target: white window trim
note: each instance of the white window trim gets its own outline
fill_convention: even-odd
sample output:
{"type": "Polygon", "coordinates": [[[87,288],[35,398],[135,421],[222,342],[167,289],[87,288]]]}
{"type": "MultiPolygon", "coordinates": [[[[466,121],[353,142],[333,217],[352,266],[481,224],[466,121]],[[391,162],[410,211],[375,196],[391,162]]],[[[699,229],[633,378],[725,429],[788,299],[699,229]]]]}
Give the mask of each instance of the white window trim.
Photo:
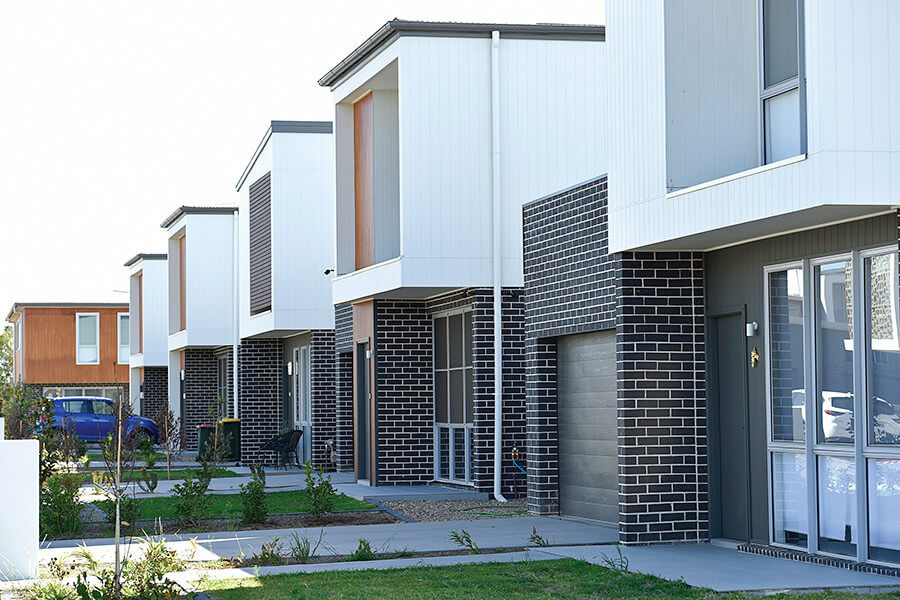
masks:
{"type": "MultiPolygon", "coordinates": [[[[119,312],[117,315],[117,364],[128,364],[129,359],[131,352],[130,319],[130,312],[119,312]],[[129,324],[126,328],[129,334],[129,339],[128,344],[122,346],[122,320],[124,317],[129,319],[129,324]],[[126,353],[125,363],[122,360],[122,350],[124,349],[126,353]]],[[[98,349],[98,358],[99,356],[99,347],[98,349]]]]}
{"type": "Polygon", "coordinates": [[[78,312],[76,315],[76,355],[75,357],[76,365],[100,365],[100,312],[78,312]],[[83,362],[79,360],[79,350],[82,346],[79,342],[80,337],[81,317],[86,317],[88,316],[94,316],[96,325],[96,342],[97,360],[92,362],[83,362]]]}

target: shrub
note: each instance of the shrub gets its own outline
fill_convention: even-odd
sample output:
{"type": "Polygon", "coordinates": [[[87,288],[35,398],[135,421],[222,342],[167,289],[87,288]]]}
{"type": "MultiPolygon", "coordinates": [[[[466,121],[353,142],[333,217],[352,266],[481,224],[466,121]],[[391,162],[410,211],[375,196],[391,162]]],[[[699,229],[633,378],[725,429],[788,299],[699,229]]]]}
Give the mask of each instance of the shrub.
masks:
{"type": "Polygon", "coordinates": [[[371,547],[371,543],[365,538],[358,538],[358,546],[347,558],[348,561],[365,561],[376,560],[377,556],[371,547]]]}
{"type": "Polygon", "coordinates": [[[304,465],[305,473],[305,488],[304,511],[309,513],[319,520],[322,517],[333,510],[334,502],[337,493],[331,483],[330,477],[324,473],[323,469],[314,469],[311,464],[308,460],[304,465]]]}
{"type": "Polygon", "coordinates": [[[55,536],[76,533],[81,529],[81,523],[80,514],[82,507],[78,494],[81,481],[81,475],[77,473],[69,474],[56,474],[49,476],[42,486],[40,494],[40,527],[42,536],[55,536]]]}
{"type": "Polygon", "coordinates": [[[242,505],[242,520],[245,524],[260,523],[264,523],[268,516],[268,507],[266,501],[264,476],[260,476],[258,472],[254,469],[251,480],[248,483],[240,485],[240,494],[242,505]]]}
{"type": "Polygon", "coordinates": [[[196,481],[190,472],[181,483],[172,486],[172,495],[174,499],[174,508],[181,525],[198,526],[208,507],[209,501],[207,493],[210,480],[202,474],[196,481]]]}
{"type": "MultiPolygon", "coordinates": [[[[134,531],[139,513],[139,509],[137,501],[134,497],[128,496],[121,497],[119,513],[120,523],[124,531],[134,531]]],[[[93,502],[103,512],[108,523],[114,525],[116,509],[114,498],[93,502]]]]}
{"type": "Polygon", "coordinates": [[[264,565],[280,565],[283,561],[282,557],[283,549],[278,537],[274,537],[271,541],[262,543],[259,553],[252,556],[250,561],[264,565]]]}
{"type": "Polygon", "coordinates": [[[50,581],[45,583],[37,584],[29,588],[24,592],[23,599],[26,600],[78,600],[74,589],[65,585],[58,581],[50,581]]]}

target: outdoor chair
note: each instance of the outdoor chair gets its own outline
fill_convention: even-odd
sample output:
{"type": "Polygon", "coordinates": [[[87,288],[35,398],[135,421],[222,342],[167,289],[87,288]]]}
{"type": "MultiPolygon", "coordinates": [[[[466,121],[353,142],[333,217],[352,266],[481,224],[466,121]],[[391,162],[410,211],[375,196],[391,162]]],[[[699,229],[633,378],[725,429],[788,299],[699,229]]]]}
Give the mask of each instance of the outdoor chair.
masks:
{"type": "Polygon", "coordinates": [[[294,464],[300,467],[297,448],[303,433],[303,430],[293,430],[275,437],[269,440],[260,446],[260,451],[272,451],[276,453],[276,466],[277,468],[279,458],[286,471],[289,459],[293,453],[294,459],[294,464]]]}

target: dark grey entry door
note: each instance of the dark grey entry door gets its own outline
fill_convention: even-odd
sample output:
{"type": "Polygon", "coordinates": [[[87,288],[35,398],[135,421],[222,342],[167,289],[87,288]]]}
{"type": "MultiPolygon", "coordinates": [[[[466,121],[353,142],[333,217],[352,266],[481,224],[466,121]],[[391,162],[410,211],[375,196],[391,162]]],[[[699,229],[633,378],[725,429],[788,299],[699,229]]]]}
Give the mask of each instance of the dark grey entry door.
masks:
{"type": "Polygon", "coordinates": [[[750,538],[750,524],[749,509],[750,501],[747,385],[746,381],[745,318],[742,312],[714,316],[711,320],[710,378],[711,382],[711,457],[712,477],[711,502],[712,535],[747,542],[750,538]]]}
{"type": "Polygon", "coordinates": [[[369,342],[358,342],[356,346],[356,356],[357,366],[356,375],[357,379],[356,384],[356,471],[357,479],[370,480],[370,458],[369,453],[370,445],[371,411],[370,407],[371,403],[370,375],[368,354],[369,342]]]}
{"type": "Polygon", "coordinates": [[[557,348],[559,460],[559,497],[561,514],[618,523],[618,487],[616,373],[615,330],[572,335],[558,338],[557,348]]]}

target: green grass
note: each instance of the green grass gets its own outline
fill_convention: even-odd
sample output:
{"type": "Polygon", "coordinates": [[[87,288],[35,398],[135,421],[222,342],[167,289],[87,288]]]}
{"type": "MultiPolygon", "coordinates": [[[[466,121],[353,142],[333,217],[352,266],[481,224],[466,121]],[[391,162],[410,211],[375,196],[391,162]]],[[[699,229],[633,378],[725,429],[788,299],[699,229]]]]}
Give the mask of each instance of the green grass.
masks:
{"type": "MultiPolygon", "coordinates": [[[[676,599],[749,598],[744,594],[720,595],[708,590],[692,588],[683,582],[673,582],[638,574],[620,574],[603,567],[571,559],[515,563],[500,563],[443,567],[421,567],[380,571],[352,571],[266,576],[235,580],[210,581],[198,586],[214,600],[245,600],[263,598],[268,600],[309,599],[339,599],[344,600],[377,598],[385,600],[456,599],[546,600],[619,599],[653,598],[659,600],[676,599]]],[[[837,600],[841,598],[875,598],[871,596],[830,593],[826,594],[780,595],[768,598],[810,600],[837,600]]],[[[900,593],[877,596],[886,599],[900,599],[900,593]]]]}
{"type": "MultiPolygon", "coordinates": [[[[266,494],[266,499],[270,515],[303,512],[303,502],[306,494],[305,490],[295,491],[271,492],[266,494]]],[[[176,519],[174,504],[175,499],[168,497],[137,498],[140,519],[176,519]]],[[[229,494],[225,495],[209,494],[210,503],[205,517],[239,517],[241,513],[241,500],[239,494],[229,494]]],[[[340,494],[335,497],[334,510],[343,510],[376,509],[373,505],[340,494]]]]}
{"type": "MultiPolygon", "coordinates": [[[[189,473],[195,478],[200,471],[197,469],[180,469],[171,471],[171,478],[165,469],[154,468],[153,472],[157,473],[158,481],[169,480],[183,480],[189,473]]],[[[141,480],[141,474],[139,469],[129,471],[122,472],[122,479],[124,482],[141,480]]],[[[230,477],[240,477],[241,475],[230,470],[217,468],[214,473],[213,478],[230,477]]],[[[94,480],[92,472],[83,472],[82,476],[84,483],[90,483],[94,480]]]]}

